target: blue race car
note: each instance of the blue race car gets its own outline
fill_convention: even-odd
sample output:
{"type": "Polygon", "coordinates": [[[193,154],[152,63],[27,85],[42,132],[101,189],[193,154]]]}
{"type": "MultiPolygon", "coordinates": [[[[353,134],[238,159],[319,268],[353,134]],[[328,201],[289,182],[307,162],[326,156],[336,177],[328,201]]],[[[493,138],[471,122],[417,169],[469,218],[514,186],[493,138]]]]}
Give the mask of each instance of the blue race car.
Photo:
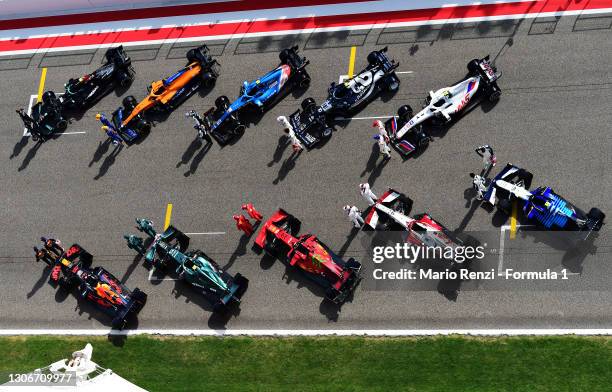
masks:
{"type": "Polygon", "coordinates": [[[529,189],[533,176],[530,172],[508,163],[504,169],[493,179],[483,197],[485,201],[493,205],[497,205],[500,210],[510,214],[513,200],[517,200],[527,219],[534,221],[547,229],[556,230],[573,230],[586,232],[585,239],[589,236],[592,231],[597,231],[602,227],[605,215],[599,208],[591,208],[588,215],[548,187],[539,187],[530,191],[529,189]]]}
{"type": "Polygon", "coordinates": [[[279,52],[280,65],[260,78],[250,82],[244,81],[240,91],[240,96],[231,104],[227,96],[220,96],[215,101],[215,106],[207,111],[203,117],[203,125],[207,133],[211,134],[222,146],[245,131],[245,126],[241,118],[246,108],[255,108],[259,113],[263,113],[276,99],[280,99],[289,91],[297,87],[304,89],[308,87],[311,79],[305,68],[309,61],[304,57],[298,56],[298,46],[293,47],[279,52]]]}

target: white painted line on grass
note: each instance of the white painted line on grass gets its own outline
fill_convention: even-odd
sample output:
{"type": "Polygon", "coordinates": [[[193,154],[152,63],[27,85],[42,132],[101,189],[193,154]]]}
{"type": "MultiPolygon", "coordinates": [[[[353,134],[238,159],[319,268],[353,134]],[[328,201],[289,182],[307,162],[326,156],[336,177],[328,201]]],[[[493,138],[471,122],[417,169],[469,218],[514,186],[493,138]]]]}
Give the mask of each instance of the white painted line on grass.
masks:
{"type": "Polygon", "coordinates": [[[280,337],[287,336],[377,336],[394,337],[455,335],[492,336],[534,336],[557,335],[612,335],[612,329],[601,328],[595,329],[561,329],[414,329],[410,330],[400,329],[378,330],[379,329],[312,330],[298,329],[294,330],[284,329],[239,329],[233,330],[189,329],[149,329],[127,330],[93,329],[76,329],[72,330],[62,329],[8,329],[0,330],[0,336],[41,335],[80,335],[95,336],[118,335],[161,335],[184,336],[276,336],[280,337]]]}

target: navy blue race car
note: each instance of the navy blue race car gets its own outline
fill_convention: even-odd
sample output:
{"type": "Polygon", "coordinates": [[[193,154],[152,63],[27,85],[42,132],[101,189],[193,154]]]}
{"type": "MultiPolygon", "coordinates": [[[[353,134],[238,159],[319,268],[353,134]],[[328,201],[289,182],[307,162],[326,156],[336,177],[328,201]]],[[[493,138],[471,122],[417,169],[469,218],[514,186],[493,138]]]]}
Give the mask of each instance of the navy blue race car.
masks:
{"type": "Polygon", "coordinates": [[[102,267],[90,267],[94,257],[78,244],[73,244],[59,256],[52,259],[47,258],[43,259],[52,269],[50,281],[66,292],[76,289],[81,297],[112,317],[112,328],[121,329],[125,327],[130,316],[135,316],[144,306],[148,296],[137,288],[132,291],[125,286],[122,282],[102,267]]]}
{"type": "Polygon", "coordinates": [[[582,231],[586,233],[585,238],[589,236],[592,231],[597,231],[602,227],[605,215],[600,209],[594,207],[587,213],[578,208],[558,194],[551,187],[539,187],[533,190],[529,190],[533,176],[530,172],[508,163],[504,169],[492,180],[483,198],[487,202],[493,205],[497,205],[499,209],[510,215],[513,201],[517,200],[526,218],[535,222],[547,229],[582,231]]]}
{"type": "Polygon", "coordinates": [[[389,59],[386,54],[387,47],[380,50],[372,51],[367,57],[368,65],[361,72],[339,84],[331,83],[328,93],[328,97],[319,107],[313,98],[307,98],[301,103],[302,110],[297,110],[289,116],[289,121],[298,138],[307,148],[311,148],[321,141],[330,139],[333,129],[331,122],[335,116],[350,116],[373,100],[383,91],[395,92],[399,89],[400,81],[394,70],[399,66],[399,62],[389,59]]]}
{"type": "Polygon", "coordinates": [[[309,86],[311,79],[305,68],[309,63],[307,59],[298,55],[298,47],[294,46],[279,53],[280,65],[260,78],[250,82],[244,81],[240,91],[240,95],[234,102],[230,102],[228,96],[220,96],[215,101],[215,106],[207,111],[203,117],[203,124],[206,131],[211,134],[222,146],[245,131],[245,125],[241,118],[246,109],[254,108],[261,114],[272,104],[283,97],[285,93],[297,87],[304,89],[309,86]]]}

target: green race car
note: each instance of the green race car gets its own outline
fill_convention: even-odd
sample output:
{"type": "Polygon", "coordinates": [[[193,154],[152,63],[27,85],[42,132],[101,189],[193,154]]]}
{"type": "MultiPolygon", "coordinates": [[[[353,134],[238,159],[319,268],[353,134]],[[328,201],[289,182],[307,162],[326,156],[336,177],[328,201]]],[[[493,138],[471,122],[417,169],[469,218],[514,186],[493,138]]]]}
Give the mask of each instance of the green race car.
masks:
{"type": "Polygon", "coordinates": [[[238,273],[233,276],[222,270],[216,262],[201,250],[188,250],[190,238],[185,234],[171,225],[163,233],[157,233],[151,221],[144,219],[136,219],[137,229],[152,238],[151,246],[145,247],[143,238],[133,235],[127,235],[123,237],[127,240],[128,247],[135,250],[144,256],[146,262],[153,268],[168,271],[174,270],[179,278],[187,282],[209,299],[213,306],[214,311],[222,311],[228,305],[233,302],[239,303],[248,286],[248,280],[238,273]]]}

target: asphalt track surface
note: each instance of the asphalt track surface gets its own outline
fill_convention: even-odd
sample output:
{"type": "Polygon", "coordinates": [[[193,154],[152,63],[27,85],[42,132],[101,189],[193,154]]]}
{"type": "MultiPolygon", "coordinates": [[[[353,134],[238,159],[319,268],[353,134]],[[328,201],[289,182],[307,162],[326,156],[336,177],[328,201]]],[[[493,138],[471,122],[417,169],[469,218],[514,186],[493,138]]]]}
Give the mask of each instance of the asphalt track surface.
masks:
{"type": "MultiPolygon", "coordinates": [[[[605,212],[612,211],[611,155],[612,45],[609,14],[596,16],[503,21],[208,42],[223,68],[215,89],[192,97],[165,121],[159,121],[143,143],[115,151],[105,140],[94,117],[95,111],[112,112],[122,99],[113,92],[67,129],[79,133],[61,136],[38,147],[22,138],[22,127],[14,111],[37,93],[42,66],[48,69],[45,89],[60,91],[67,78],[90,72],[101,60],[104,50],[10,58],[0,61],[2,126],[0,132],[1,185],[0,282],[0,329],[38,328],[69,329],[107,328],[108,319],[72,296],[60,296],[47,282],[49,271],[33,261],[32,249],[42,234],[81,244],[95,255],[94,265],[102,265],[132,286],[147,291],[150,299],[132,328],[207,329],[311,329],[612,328],[609,228],[605,225],[595,243],[598,252],[586,255],[570,267],[579,283],[544,290],[537,283],[522,289],[464,289],[447,296],[435,288],[425,291],[372,291],[362,282],[351,301],[339,308],[323,301],[321,291],[300,274],[254,254],[230,219],[244,201],[251,201],[267,216],[281,206],[301,218],[303,230],[312,232],[346,256],[362,257],[365,233],[352,233],[341,208],[345,203],[366,207],[357,190],[358,183],[368,180],[379,194],[391,185],[415,199],[414,212],[428,211],[452,229],[484,230],[499,238],[501,221],[469,200],[470,173],[481,166],[472,149],[486,142],[495,147],[501,165],[508,160],[534,172],[534,185],[547,184],[586,210],[595,205],[605,212]],[[357,46],[355,70],[363,68],[368,51],[388,44],[390,56],[400,61],[402,87],[395,96],[370,103],[357,117],[392,115],[404,102],[418,108],[426,93],[463,78],[467,61],[491,52],[502,72],[502,100],[494,107],[477,107],[435,140],[421,156],[403,161],[396,153],[387,165],[381,165],[372,137],[371,119],[344,122],[326,145],[289,160],[290,151],[275,120],[279,114],[289,115],[307,95],[323,101],[329,83],[348,71],[350,46],[357,46]],[[186,232],[209,233],[192,235],[192,245],[203,249],[233,273],[240,272],[251,280],[241,306],[226,316],[213,316],[206,301],[184,284],[170,280],[148,280],[148,272],[121,239],[124,233],[134,232],[134,217],[147,217],[162,227],[168,202],[173,204],[172,223],[186,232]],[[304,48],[314,82],[302,96],[290,95],[249,128],[236,144],[203,150],[183,112],[189,109],[206,110],[218,95],[236,96],[242,80],[255,78],[277,65],[279,49],[295,42],[304,48]]],[[[166,76],[185,64],[184,54],[192,44],[129,48],[138,75],[128,93],[142,98],[148,83],[166,76]]],[[[563,267],[558,259],[548,267],[558,270],[563,267]]],[[[506,238],[509,251],[520,251],[506,238]]],[[[542,253],[548,249],[546,242],[537,244],[542,253]]],[[[366,270],[372,269],[370,260],[363,260],[366,270]]]]}

